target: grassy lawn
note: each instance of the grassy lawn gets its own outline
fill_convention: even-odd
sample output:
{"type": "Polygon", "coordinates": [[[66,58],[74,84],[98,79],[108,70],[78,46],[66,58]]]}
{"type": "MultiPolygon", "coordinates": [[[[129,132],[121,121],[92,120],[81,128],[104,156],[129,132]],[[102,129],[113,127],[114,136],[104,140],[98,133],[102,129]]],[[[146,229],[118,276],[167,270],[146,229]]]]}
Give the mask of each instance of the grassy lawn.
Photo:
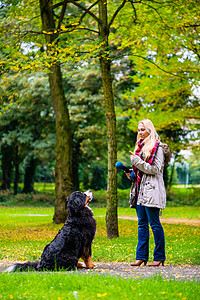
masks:
{"type": "Polygon", "coordinates": [[[17,273],[13,274],[0,274],[1,285],[0,286],[0,299],[53,299],[57,300],[74,299],[126,299],[160,299],[185,300],[198,299],[200,294],[199,290],[199,286],[197,282],[183,282],[172,280],[167,281],[158,276],[154,278],[141,280],[131,279],[124,279],[112,276],[92,275],[82,275],[75,272],[72,274],[60,272],[58,273],[51,272],[35,274],[37,273],[21,274],[17,273]]]}
{"type": "MultiPolygon", "coordinates": [[[[46,244],[53,239],[57,232],[62,226],[62,224],[58,225],[52,223],[53,212],[53,208],[15,207],[10,208],[6,207],[0,207],[0,260],[34,260],[40,258],[41,252],[46,244]]],[[[105,217],[99,217],[100,215],[105,216],[105,209],[99,208],[94,208],[94,215],[97,221],[97,232],[93,246],[93,261],[118,261],[129,262],[135,259],[135,255],[137,242],[137,221],[119,219],[119,238],[115,239],[107,239],[105,217]]],[[[200,238],[200,231],[198,227],[179,224],[175,225],[171,224],[163,224],[165,233],[166,243],[167,264],[175,265],[178,264],[199,264],[200,260],[199,254],[200,238]]],[[[192,218],[193,214],[196,219],[198,216],[197,208],[185,209],[170,207],[166,209],[166,216],[168,210],[168,216],[173,217],[192,218]]],[[[152,256],[154,247],[154,242],[152,233],[150,229],[150,260],[154,258],[152,256]]],[[[135,210],[120,208],[118,214],[135,214],[135,210]]]]}
{"type": "MultiPolygon", "coordinates": [[[[158,276],[147,279],[124,279],[113,276],[92,274],[83,275],[76,272],[71,273],[59,272],[54,272],[38,273],[31,272],[27,273],[0,274],[0,299],[96,299],[100,298],[111,299],[139,299],[199,299],[199,284],[193,281],[191,282],[172,280],[165,280],[158,276]]],[[[1,261],[23,261],[39,259],[44,246],[53,239],[58,230],[63,225],[56,225],[52,223],[53,212],[53,208],[17,207],[0,207],[0,257],[1,261]]],[[[105,209],[93,208],[94,214],[97,221],[97,233],[93,245],[93,260],[97,262],[104,262],[119,261],[128,263],[134,260],[135,256],[137,241],[137,222],[130,220],[119,220],[119,229],[120,237],[116,239],[107,239],[106,234],[106,226],[104,217],[96,217],[101,215],[105,216],[105,209]]],[[[163,224],[166,240],[166,247],[167,265],[199,265],[200,261],[199,253],[200,239],[200,232],[199,227],[182,225],[163,224]]],[[[198,218],[199,211],[195,208],[170,207],[166,209],[164,216],[184,218],[198,218]]],[[[119,214],[135,214],[135,210],[128,208],[119,208],[119,214]]],[[[154,247],[153,237],[151,232],[150,241],[150,262],[153,258],[152,256],[154,247]]]]}
{"type": "MultiPolygon", "coordinates": [[[[200,219],[200,207],[196,207],[184,206],[182,207],[166,207],[165,210],[162,211],[162,217],[169,218],[174,218],[193,219],[200,219]]],[[[118,210],[118,215],[124,215],[137,216],[136,214],[136,210],[129,207],[123,208],[119,207],[118,210]]],[[[106,213],[106,208],[93,208],[91,203],[92,210],[96,216],[101,215],[105,215],[106,213]]]]}

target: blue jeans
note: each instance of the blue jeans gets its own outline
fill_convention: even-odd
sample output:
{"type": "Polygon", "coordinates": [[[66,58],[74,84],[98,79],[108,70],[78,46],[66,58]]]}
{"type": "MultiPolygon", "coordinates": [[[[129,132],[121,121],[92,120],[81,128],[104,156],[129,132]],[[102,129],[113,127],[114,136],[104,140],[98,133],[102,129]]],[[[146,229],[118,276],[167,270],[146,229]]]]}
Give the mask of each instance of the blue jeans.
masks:
{"type": "Polygon", "coordinates": [[[136,210],[138,218],[138,242],[136,254],[136,259],[139,260],[144,260],[148,261],[149,253],[149,223],[153,232],[155,243],[154,257],[154,261],[160,261],[165,260],[165,241],[163,228],[160,222],[159,215],[159,208],[149,207],[138,205],[136,205],[136,210]]]}

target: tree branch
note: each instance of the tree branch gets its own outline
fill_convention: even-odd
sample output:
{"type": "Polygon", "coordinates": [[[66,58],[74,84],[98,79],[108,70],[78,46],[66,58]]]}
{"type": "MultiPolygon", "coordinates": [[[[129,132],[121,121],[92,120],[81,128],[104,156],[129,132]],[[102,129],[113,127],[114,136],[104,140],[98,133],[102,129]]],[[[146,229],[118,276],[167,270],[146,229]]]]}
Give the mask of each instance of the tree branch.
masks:
{"type": "MultiPolygon", "coordinates": [[[[86,14],[88,13],[92,18],[96,20],[98,24],[101,23],[101,20],[87,8],[75,1],[71,0],[68,1],[78,7],[84,11],[85,11],[85,15],[86,14]]],[[[95,3],[96,4],[98,1],[95,3]]]]}
{"type": "Polygon", "coordinates": [[[136,23],[137,17],[137,12],[133,2],[131,0],[131,4],[134,11],[135,16],[134,23],[136,23]]]}
{"type": "Polygon", "coordinates": [[[191,24],[187,25],[183,25],[184,28],[188,28],[192,27],[193,28],[200,27],[200,24],[191,24]]]}
{"type": "MultiPolygon", "coordinates": [[[[99,31],[93,30],[88,28],[82,27],[78,28],[80,27],[77,27],[77,25],[75,26],[71,26],[71,30],[69,30],[63,31],[65,30],[60,31],[60,34],[68,32],[71,32],[78,29],[79,30],[84,30],[89,31],[94,33],[99,34],[99,31]],[[72,28],[73,27],[75,28],[72,28]]],[[[69,26],[68,28],[70,28],[69,26]]]]}
{"type": "MultiPolygon", "coordinates": [[[[60,35],[66,33],[71,32],[78,29],[80,30],[84,30],[92,32],[96,34],[100,34],[99,33],[98,31],[83,27],[78,28],[76,24],[76,26],[71,25],[69,26],[65,26],[66,29],[70,29],[68,30],[57,30],[56,34],[57,33],[58,34],[60,35]]],[[[32,33],[30,34],[41,35],[45,33],[42,31],[36,31],[30,30],[26,32],[23,36],[27,36],[25,35],[32,33]]],[[[52,31],[53,32],[48,32],[49,35],[52,35],[56,33],[54,32],[52,31]]]]}
{"type": "Polygon", "coordinates": [[[57,29],[60,30],[61,25],[64,18],[64,16],[66,9],[68,1],[69,0],[65,0],[64,2],[63,0],[63,4],[62,9],[60,15],[60,17],[58,23],[57,29]]]}
{"type": "Polygon", "coordinates": [[[123,1],[119,7],[117,9],[113,15],[108,25],[108,30],[110,28],[114,21],[117,15],[120,11],[125,5],[127,1],[128,0],[123,0],[123,1]]]}
{"type": "MultiPolygon", "coordinates": [[[[88,10],[92,10],[90,9],[95,6],[97,3],[98,5],[98,1],[100,0],[97,0],[96,2],[91,5],[88,9],[88,10]]],[[[82,16],[80,20],[80,24],[87,13],[86,10],[85,12],[82,16]]]]}
{"type": "Polygon", "coordinates": [[[171,29],[173,27],[171,27],[165,23],[165,22],[160,14],[157,9],[152,6],[148,4],[143,2],[143,4],[147,6],[153,10],[157,13],[161,20],[165,25],[166,27],[171,29]]]}
{"type": "Polygon", "coordinates": [[[54,5],[53,8],[53,9],[58,7],[64,4],[65,1],[61,1],[63,2],[60,2],[54,5]]]}
{"type": "Polygon", "coordinates": [[[178,77],[186,79],[188,77],[184,76],[183,76],[169,72],[170,71],[165,70],[159,66],[151,60],[147,58],[140,55],[130,53],[132,54],[129,55],[141,58],[147,61],[155,66],[162,71],[168,74],[178,77]]]}

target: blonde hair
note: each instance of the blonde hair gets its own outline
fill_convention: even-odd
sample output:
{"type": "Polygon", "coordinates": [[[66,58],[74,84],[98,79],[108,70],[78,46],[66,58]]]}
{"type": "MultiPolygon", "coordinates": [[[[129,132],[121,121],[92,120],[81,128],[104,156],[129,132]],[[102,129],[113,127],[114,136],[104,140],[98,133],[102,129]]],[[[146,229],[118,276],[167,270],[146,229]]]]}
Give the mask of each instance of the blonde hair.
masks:
{"type": "MultiPolygon", "coordinates": [[[[138,124],[142,123],[149,134],[143,141],[144,145],[142,149],[143,152],[145,156],[145,160],[149,157],[150,153],[154,146],[156,142],[159,138],[159,135],[158,135],[152,122],[148,119],[142,119],[138,124]]],[[[135,150],[136,150],[138,146],[138,142],[140,139],[139,133],[137,136],[137,140],[135,150]]]]}

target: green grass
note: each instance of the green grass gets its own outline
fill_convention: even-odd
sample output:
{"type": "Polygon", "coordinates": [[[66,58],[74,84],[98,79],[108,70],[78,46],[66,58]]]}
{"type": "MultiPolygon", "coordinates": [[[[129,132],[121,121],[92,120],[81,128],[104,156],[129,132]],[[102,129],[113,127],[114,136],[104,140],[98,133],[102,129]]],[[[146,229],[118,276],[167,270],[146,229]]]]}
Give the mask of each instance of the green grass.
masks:
{"type": "MultiPolygon", "coordinates": [[[[34,273],[36,272],[7,274],[3,273],[0,274],[0,299],[51,299],[55,300],[68,299],[153,299],[183,299],[198,299],[200,294],[199,289],[199,283],[194,281],[180,281],[173,279],[164,279],[160,276],[156,276],[152,278],[144,279],[139,278],[133,279],[94,273],[84,275],[75,270],[74,272],[46,272],[34,273]]],[[[44,246],[53,239],[58,230],[63,224],[58,225],[52,224],[53,208],[17,207],[0,207],[0,259],[5,262],[10,261],[23,261],[39,259],[44,246]]],[[[134,260],[137,242],[137,222],[130,220],[119,220],[119,229],[120,237],[116,239],[107,239],[105,217],[96,217],[105,213],[105,209],[98,209],[93,209],[95,217],[97,220],[97,233],[92,247],[93,257],[93,261],[100,262],[122,261],[128,263],[134,260]]],[[[199,227],[182,225],[163,224],[166,240],[167,265],[178,265],[182,264],[193,265],[198,265],[200,261],[199,254],[200,233],[199,227]]],[[[196,217],[196,212],[191,209],[190,213],[184,211],[180,212],[180,208],[169,207],[168,214],[171,216],[180,215],[196,217]]],[[[152,260],[154,245],[153,237],[151,233],[150,240],[150,260],[152,260]]],[[[120,208],[119,212],[125,214],[136,210],[120,208]]]]}
{"type": "MultiPolygon", "coordinates": [[[[44,246],[53,239],[57,232],[62,226],[62,224],[58,225],[52,223],[53,212],[53,208],[13,207],[12,208],[0,207],[0,259],[3,260],[32,260],[39,259],[44,246]]],[[[135,259],[135,255],[137,243],[137,221],[119,219],[119,238],[115,239],[107,239],[105,217],[96,217],[100,215],[105,215],[105,209],[94,209],[94,215],[97,220],[97,232],[93,246],[93,261],[118,261],[129,262],[135,259]]],[[[193,264],[198,265],[200,262],[199,250],[200,242],[200,232],[199,227],[182,225],[163,224],[166,241],[166,246],[167,264],[175,265],[178,264],[193,264]]],[[[169,217],[180,215],[179,208],[169,207],[169,217]]],[[[154,259],[153,258],[154,240],[151,232],[150,237],[150,260],[154,259]]],[[[136,212],[132,208],[124,211],[123,207],[119,212],[126,213],[136,212]]],[[[191,209],[190,213],[187,212],[189,217],[198,213],[191,209]]],[[[181,216],[186,218],[187,214],[182,212],[181,216]]]]}
{"type": "Polygon", "coordinates": [[[193,281],[191,282],[182,282],[174,280],[164,280],[159,276],[149,279],[138,280],[134,279],[125,279],[118,277],[93,274],[94,275],[84,275],[76,273],[51,272],[35,274],[37,273],[21,274],[17,273],[13,274],[0,274],[0,279],[1,283],[0,288],[0,299],[50,299],[54,300],[77,299],[121,299],[171,299],[173,300],[198,299],[200,295],[198,283],[193,281]]]}
{"type": "MultiPolygon", "coordinates": [[[[182,207],[166,207],[165,210],[162,211],[162,217],[167,218],[177,218],[196,219],[200,219],[200,207],[194,207],[184,206],[182,207]]],[[[123,208],[119,207],[118,210],[118,215],[125,215],[136,216],[136,210],[134,209],[129,208],[131,207],[123,208]]],[[[106,212],[106,208],[100,208],[92,207],[92,203],[91,205],[92,209],[95,215],[98,216],[102,215],[105,216],[106,212]]]]}

